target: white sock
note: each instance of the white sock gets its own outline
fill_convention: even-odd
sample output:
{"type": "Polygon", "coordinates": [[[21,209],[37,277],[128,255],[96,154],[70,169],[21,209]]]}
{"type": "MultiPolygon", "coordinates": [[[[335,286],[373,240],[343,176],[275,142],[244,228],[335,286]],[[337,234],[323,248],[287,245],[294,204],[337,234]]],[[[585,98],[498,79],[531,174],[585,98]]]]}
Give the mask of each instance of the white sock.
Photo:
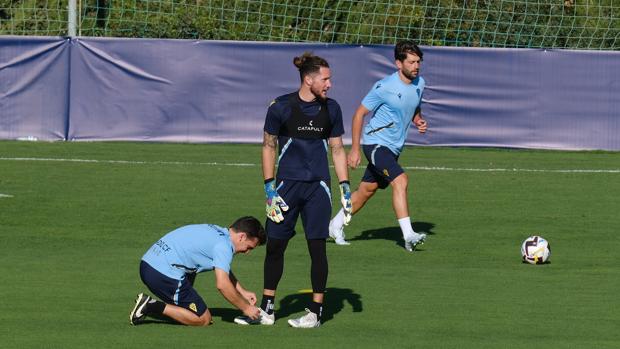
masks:
{"type": "Polygon", "coordinates": [[[330,227],[333,227],[331,228],[339,230],[343,227],[344,223],[344,210],[341,208],[334,218],[330,221],[330,227]]]}
{"type": "Polygon", "coordinates": [[[405,218],[398,219],[399,224],[401,228],[401,230],[403,234],[403,238],[407,240],[407,239],[411,239],[412,237],[416,235],[416,234],[412,227],[410,217],[403,217],[405,218]]]}

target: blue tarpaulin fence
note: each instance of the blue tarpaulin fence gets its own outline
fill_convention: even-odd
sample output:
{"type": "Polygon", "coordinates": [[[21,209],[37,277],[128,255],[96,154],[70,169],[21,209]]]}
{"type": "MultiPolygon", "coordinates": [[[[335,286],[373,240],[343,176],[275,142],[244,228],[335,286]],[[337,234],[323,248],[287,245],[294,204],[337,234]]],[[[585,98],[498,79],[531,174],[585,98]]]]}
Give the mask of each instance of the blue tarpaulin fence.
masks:
{"type": "MultiPolygon", "coordinates": [[[[383,45],[360,46],[321,44],[98,38],[20,37],[0,37],[0,139],[24,139],[86,141],[238,142],[257,143],[262,142],[262,130],[266,109],[273,98],[299,88],[299,75],[292,63],[293,57],[309,50],[327,59],[332,69],[333,86],[328,95],[340,102],[345,120],[345,142],[350,141],[350,123],[353,113],[374,82],[395,70],[392,47],[383,45]]],[[[421,73],[427,83],[421,110],[429,122],[430,133],[420,136],[412,127],[407,144],[555,149],[589,149],[620,150],[620,52],[524,49],[424,47],[424,60],[421,73]]]]}

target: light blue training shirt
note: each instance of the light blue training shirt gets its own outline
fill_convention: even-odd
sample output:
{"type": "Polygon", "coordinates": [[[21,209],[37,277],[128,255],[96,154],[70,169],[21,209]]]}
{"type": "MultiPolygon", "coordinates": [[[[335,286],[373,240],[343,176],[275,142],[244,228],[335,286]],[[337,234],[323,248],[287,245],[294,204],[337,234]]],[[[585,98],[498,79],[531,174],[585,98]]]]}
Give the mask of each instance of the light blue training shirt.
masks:
{"type": "Polygon", "coordinates": [[[210,271],[217,268],[229,273],[235,250],[227,228],[210,224],[198,224],[184,226],[174,230],[164,236],[151,247],[141,259],[161,273],[176,280],[182,280],[186,274],[199,273],[205,271],[210,271]]]}
{"type": "Polygon", "coordinates": [[[415,112],[421,101],[425,83],[424,79],[419,76],[408,85],[401,80],[398,71],[376,82],[362,101],[363,106],[375,113],[363,129],[362,143],[367,145],[378,144],[387,147],[395,154],[399,155],[404,145],[415,112]]]}

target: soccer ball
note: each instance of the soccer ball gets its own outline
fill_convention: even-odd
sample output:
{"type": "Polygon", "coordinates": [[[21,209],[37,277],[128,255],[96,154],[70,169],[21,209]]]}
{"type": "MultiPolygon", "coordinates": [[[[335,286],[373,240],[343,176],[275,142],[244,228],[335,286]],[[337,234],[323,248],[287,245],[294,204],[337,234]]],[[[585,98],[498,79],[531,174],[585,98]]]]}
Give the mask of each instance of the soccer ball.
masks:
{"type": "Polygon", "coordinates": [[[521,253],[523,261],[532,264],[541,264],[546,263],[549,259],[551,253],[551,249],[549,244],[547,240],[539,236],[530,236],[522,243],[521,248],[521,253]]]}

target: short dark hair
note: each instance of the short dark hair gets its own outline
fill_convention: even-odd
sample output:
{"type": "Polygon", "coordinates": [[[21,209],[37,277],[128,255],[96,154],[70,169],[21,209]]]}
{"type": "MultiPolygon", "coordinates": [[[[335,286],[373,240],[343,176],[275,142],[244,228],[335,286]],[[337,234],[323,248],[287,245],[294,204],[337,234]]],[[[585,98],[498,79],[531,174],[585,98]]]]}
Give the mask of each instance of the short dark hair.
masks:
{"type": "Polygon", "coordinates": [[[401,41],[396,44],[394,51],[394,56],[396,60],[403,62],[406,58],[408,53],[417,55],[422,61],[423,57],[423,52],[413,41],[409,40],[404,40],[406,41],[401,41]]]}
{"type": "Polygon", "coordinates": [[[300,78],[303,82],[303,79],[306,75],[318,72],[321,67],[329,68],[329,64],[326,60],[307,51],[303,53],[303,55],[299,57],[295,57],[293,60],[294,65],[298,68],[300,74],[300,78]]]}
{"type": "Polygon", "coordinates": [[[245,216],[237,219],[230,227],[237,232],[241,232],[246,233],[249,237],[258,239],[259,245],[263,245],[266,240],[266,234],[264,229],[262,225],[255,217],[249,216],[245,216]]]}

